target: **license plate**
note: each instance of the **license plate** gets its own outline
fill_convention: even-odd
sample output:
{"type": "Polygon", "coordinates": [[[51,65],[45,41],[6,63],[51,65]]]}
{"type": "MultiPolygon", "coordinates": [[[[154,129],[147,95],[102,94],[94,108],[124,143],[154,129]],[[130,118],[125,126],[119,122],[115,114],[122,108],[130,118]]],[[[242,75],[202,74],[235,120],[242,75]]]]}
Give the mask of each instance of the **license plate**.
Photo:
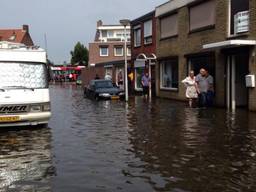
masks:
{"type": "Polygon", "coordinates": [[[20,120],[19,116],[10,116],[2,117],[4,116],[1,117],[0,115],[0,122],[15,122],[20,120]]]}
{"type": "Polygon", "coordinates": [[[114,100],[119,99],[119,96],[113,96],[110,98],[114,100]]]}

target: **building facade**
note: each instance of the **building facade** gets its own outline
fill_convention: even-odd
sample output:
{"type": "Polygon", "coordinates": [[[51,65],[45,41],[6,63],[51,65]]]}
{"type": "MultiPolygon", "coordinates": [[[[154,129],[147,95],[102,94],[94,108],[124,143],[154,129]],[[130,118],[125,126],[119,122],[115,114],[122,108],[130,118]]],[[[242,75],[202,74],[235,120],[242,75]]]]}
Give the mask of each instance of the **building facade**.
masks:
{"type": "Polygon", "coordinates": [[[15,43],[21,43],[26,45],[27,46],[33,46],[34,44],[29,32],[29,26],[27,25],[23,25],[21,29],[0,29],[0,41],[7,41],[15,43]]]}
{"type": "Polygon", "coordinates": [[[196,74],[199,73],[200,68],[206,68],[214,78],[215,98],[215,105],[234,109],[237,107],[246,107],[250,110],[256,111],[256,90],[252,85],[256,83],[254,77],[256,73],[256,47],[256,1],[244,0],[229,0],[225,1],[221,0],[172,0],[156,8],[156,15],[157,21],[156,27],[157,31],[156,48],[156,53],[158,60],[156,67],[157,93],[158,96],[180,100],[185,100],[185,87],[181,82],[188,74],[189,70],[194,70],[196,74]]]}
{"type": "Polygon", "coordinates": [[[106,75],[110,75],[113,81],[121,86],[125,85],[124,84],[124,80],[125,50],[127,55],[127,59],[130,60],[131,53],[130,44],[130,26],[125,27],[120,25],[103,25],[103,22],[101,20],[97,22],[97,27],[94,42],[89,43],[89,67],[83,70],[83,81],[84,85],[88,85],[89,81],[94,78],[96,74],[103,79],[106,75]],[[125,32],[126,34],[127,46],[124,50],[125,32]]]}
{"type": "Polygon", "coordinates": [[[151,79],[151,88],[150,92],[154,97],[156,88],[155,83],[155,75],[156,53],[156,27],[155,10],[149,13],[131,21],[131,62],[133,65],[133,75],[134,73],[133,89],[136,91],[142,91],[141,78],[144,73],[148,72],[151,79]]]}

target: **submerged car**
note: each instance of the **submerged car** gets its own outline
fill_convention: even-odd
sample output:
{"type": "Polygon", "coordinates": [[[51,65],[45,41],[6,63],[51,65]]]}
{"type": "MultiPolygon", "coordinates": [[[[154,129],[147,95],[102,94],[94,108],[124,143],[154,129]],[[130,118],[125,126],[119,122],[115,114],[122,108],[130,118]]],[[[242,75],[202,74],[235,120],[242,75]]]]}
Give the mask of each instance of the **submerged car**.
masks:
{"type": "Polygon", "coordinates": [[[89,86],[84,88],[84,96],[90,98],[97,100],[104,99],[119,99],[124,98],[125,92],[124,94],[124,90],[121,89],[114,84],[113,84],[111,80],[91,80],[89,86]]]}

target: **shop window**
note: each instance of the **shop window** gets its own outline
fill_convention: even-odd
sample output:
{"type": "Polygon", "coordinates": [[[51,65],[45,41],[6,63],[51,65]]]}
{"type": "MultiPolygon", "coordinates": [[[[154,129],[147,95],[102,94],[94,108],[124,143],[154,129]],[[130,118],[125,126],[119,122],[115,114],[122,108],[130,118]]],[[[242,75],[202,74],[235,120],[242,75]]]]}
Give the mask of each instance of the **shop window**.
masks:
{"type": "Polygon", "coordinates": [[[207,1],[191,7],[189,8],[190,20],[190,32],[196,31],[198,30],[202,30],[206,28],[214,27],[215,23],[216,8],[216,4],[215,0],[210,0],[208,1],[207,1]]]}
{"type": "Polygon", "coordinates": [[[161,18],[160,19],[160,27],[161,39],[167,38],[169,37],[176,36],[178,33],[178,24],[177,20],[178,18],[178,14],[176,14],[178,13],[174,14],[161,18]]]}
{"type": "Polygon", "coordinates": [[[120,88],[124,89],[124,68],[122,67],[116,67],[116,83],[120,88]]]}
{"type": "Polygon", "coordinates": [[[152,42],[152,20],[151,20],[144,22],[144,44],[151,44],[152,42]]]}
{"type": "Polygon", "coordinates": [[[108,56],[108,47],[100,47],[100,56],[105,57],[103,56],[108,56]]]}
{"type": "Polygon", "coordinates": [[[136,26],[135,28],[134,26],[134,46],[137,47],[141,46],[141,30],[140,26],[136,26]]]}
{"type": "Polygon", "coordinates": [[[137,67],[139,68],[135,68],[135,90],[138,91],[142,91],[142,86],[141,81],[144,71],[144,67],[137,67]]]}
{"type": "Polygon", "coordinates": [[[161,76],[160,85],[161,89],[165,89],[176,90],[178,89],[178,58],[176,58],[174,59],[164,60],[160,62],[160,78],[161,76]]]}
{"type": "Polygon", "coordinates": [[[112,72],[113,74],[112,67],[106,67],[105,70],[105,79],[110,78],[112,79],[112,74],[113,76],[112,72]]]}

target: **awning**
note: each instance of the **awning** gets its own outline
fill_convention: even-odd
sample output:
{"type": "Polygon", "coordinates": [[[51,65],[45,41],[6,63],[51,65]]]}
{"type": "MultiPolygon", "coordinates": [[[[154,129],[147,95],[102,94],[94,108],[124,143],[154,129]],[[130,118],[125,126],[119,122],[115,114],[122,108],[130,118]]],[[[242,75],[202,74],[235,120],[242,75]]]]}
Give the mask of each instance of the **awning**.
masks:
{"type": "Polygon", "coordinates": [[[256,41],[254,40],[226,40],[228,41],[224,41],[208,44],[203,45],[203,49],[210,49],[227,48],[231,48],[245,46],[252,46],[256,45],[256,41]]]}

